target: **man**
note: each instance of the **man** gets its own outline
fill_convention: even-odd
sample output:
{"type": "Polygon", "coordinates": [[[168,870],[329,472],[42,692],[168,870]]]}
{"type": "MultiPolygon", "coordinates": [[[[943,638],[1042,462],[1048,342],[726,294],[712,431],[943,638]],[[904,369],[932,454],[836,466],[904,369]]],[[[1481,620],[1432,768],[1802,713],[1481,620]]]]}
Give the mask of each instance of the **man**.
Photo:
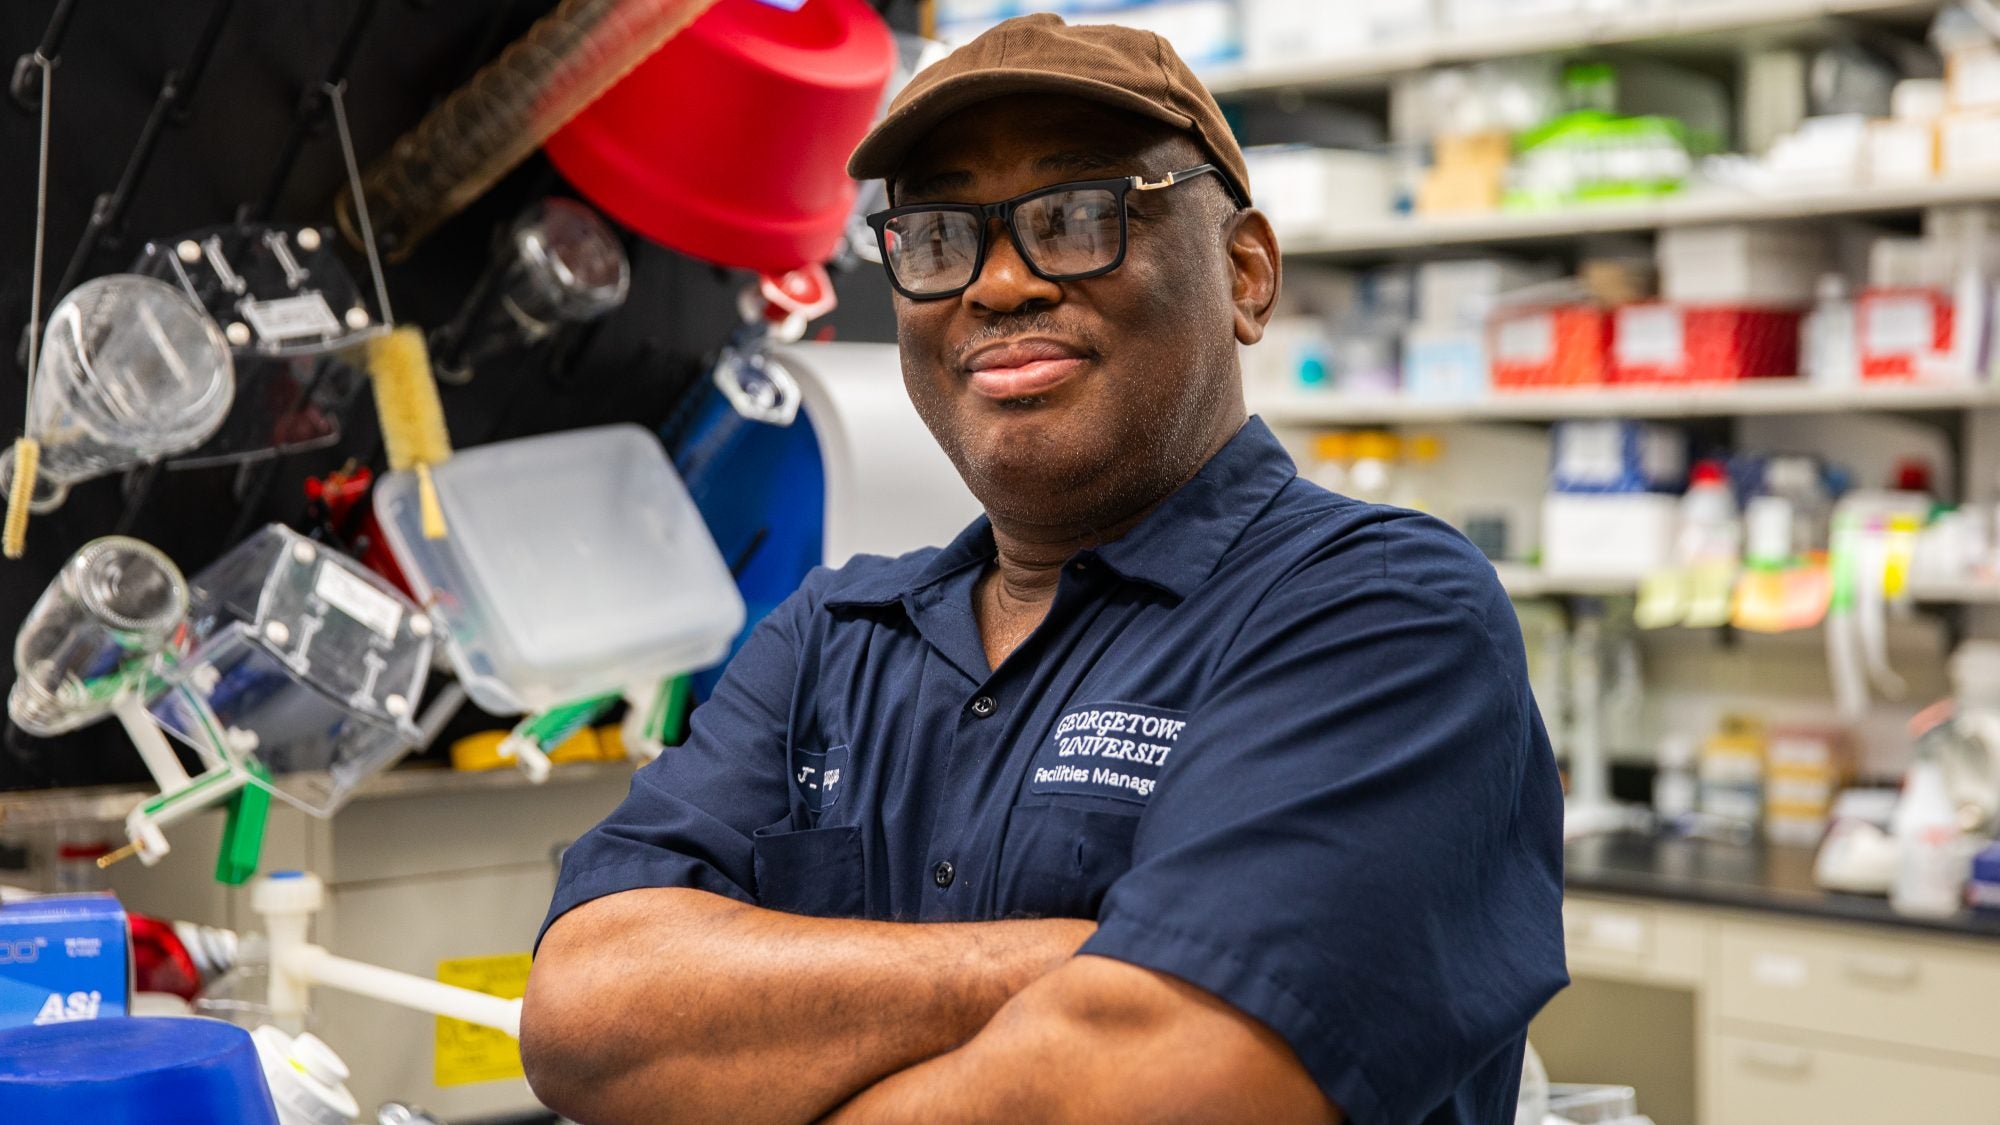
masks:
{"type": "Polygon", "coordinates": [[[1171,49],[1152,35],[1037,16],[1007,22],[918,77],[852,158],[855,176],[888,178],[894,207],[874,218],[894,288],[906,388],[988,514],[947,547],[820,572],[755,632],[680,747],[639,773],[627,801],[568,854],[528,990],[521,1043],[531,1082],[549,1105],[585,1122],[1512,1122],[1526,1022],[1561,985],[1559,792],[1510,607],[1487,562],[1434,520],[1338,498],[1302,481],[1263,423],[1245,417],[1236,348],[1259,340],[1279,289],[1279,252],[1219,110],[1171,49]]]}

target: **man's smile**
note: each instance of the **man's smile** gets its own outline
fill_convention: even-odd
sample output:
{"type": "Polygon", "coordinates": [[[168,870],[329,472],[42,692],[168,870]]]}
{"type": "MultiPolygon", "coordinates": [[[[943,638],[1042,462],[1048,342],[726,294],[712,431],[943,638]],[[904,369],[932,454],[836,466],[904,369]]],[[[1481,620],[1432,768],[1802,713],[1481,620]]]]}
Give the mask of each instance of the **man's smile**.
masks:
{"type": "Polygon", "coordinates": [[[1055,339],[1036,337],[992,343],[976,350],[965,363],[971,388],[980,395],[998,401],[1008,401],[1044,395],[1083,372],[1091,363],[1084,349],[1055,339]]]}

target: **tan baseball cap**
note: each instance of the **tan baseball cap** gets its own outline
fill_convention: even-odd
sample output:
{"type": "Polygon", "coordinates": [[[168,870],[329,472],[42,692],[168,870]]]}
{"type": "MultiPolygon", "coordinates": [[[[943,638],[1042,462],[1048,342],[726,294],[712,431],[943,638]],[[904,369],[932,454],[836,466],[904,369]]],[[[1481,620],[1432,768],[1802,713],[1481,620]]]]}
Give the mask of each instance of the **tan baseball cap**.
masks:
{"type": "Polygon", "coordinates": [[[1167,42],[1156,34],[1113,25],[1067,25],[1060,16],[1043,12],[1004,21],[916,75],[892,102],[886,117],[862,141],[848,162],[848,174],[859,180],[893,176],[911,149],[950,115],[990,98],[1023,93],[1067,94],[1126,110],[1187,132],[1209,155],[1245,203],[1252,198],[1244,156],[1212,95],[1167,42]]]}

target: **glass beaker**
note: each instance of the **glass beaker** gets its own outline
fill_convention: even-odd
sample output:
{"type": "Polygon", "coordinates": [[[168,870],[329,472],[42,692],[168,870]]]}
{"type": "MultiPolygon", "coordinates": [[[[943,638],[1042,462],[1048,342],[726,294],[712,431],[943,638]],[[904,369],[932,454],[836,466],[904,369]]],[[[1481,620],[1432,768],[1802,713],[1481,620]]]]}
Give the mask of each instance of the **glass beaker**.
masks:
{"type": "Polygon", "coordinates": [[[225,340],[212,321],[183,293],[161,280],[132,274],[114,274],[85,282],[63,299],[51,314],[45,334],[25,429],[42,445],[34,511],[46,512],[60,506],[71,485],[195,447],[216,431],[228,413],[234,394],[233,366],[225,340]]]}
{"type": "Polygon", "coordinates": [[[531,207],[514,225],[511,236],[517,260],[504,297],[508,311],[529,341],[541,339],[561,324],[588,322],[622,306],[630,286],[630,262],[612,229],[589,207],[568,199],[553,196],[531,207]]]}
{"type": "Polygon", "coordinates": [[[36,604],[17,635],[15,650],[17,678],[9,693],[9,712],[16,724],[33,735],[49,737],[82,727],[109,714],[121,690],[149,672],[155,656],[171,645],[188,609],[188,588],[178,568],[156,548],[133,538],[115,536],[97,539],[76,552],[36,604]]]}

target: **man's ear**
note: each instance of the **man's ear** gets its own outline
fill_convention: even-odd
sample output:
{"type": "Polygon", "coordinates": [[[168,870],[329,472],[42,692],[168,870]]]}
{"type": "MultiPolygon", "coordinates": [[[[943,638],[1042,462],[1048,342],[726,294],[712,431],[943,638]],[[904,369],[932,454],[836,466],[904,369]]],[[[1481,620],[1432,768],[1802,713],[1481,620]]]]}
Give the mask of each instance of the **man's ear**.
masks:
{"type": "Polygon", "coordinates": [[[1235,308],[1235,335],[1240,344],[1251,345],[1260,341],[1274,310],[1281,286],[1281,259],[1274,231],[1264,213],[1253,208],[1240,211],[1232,221],[1228,245],[1228,254],[1232,275],[1232,297],[1235,308]]]}

